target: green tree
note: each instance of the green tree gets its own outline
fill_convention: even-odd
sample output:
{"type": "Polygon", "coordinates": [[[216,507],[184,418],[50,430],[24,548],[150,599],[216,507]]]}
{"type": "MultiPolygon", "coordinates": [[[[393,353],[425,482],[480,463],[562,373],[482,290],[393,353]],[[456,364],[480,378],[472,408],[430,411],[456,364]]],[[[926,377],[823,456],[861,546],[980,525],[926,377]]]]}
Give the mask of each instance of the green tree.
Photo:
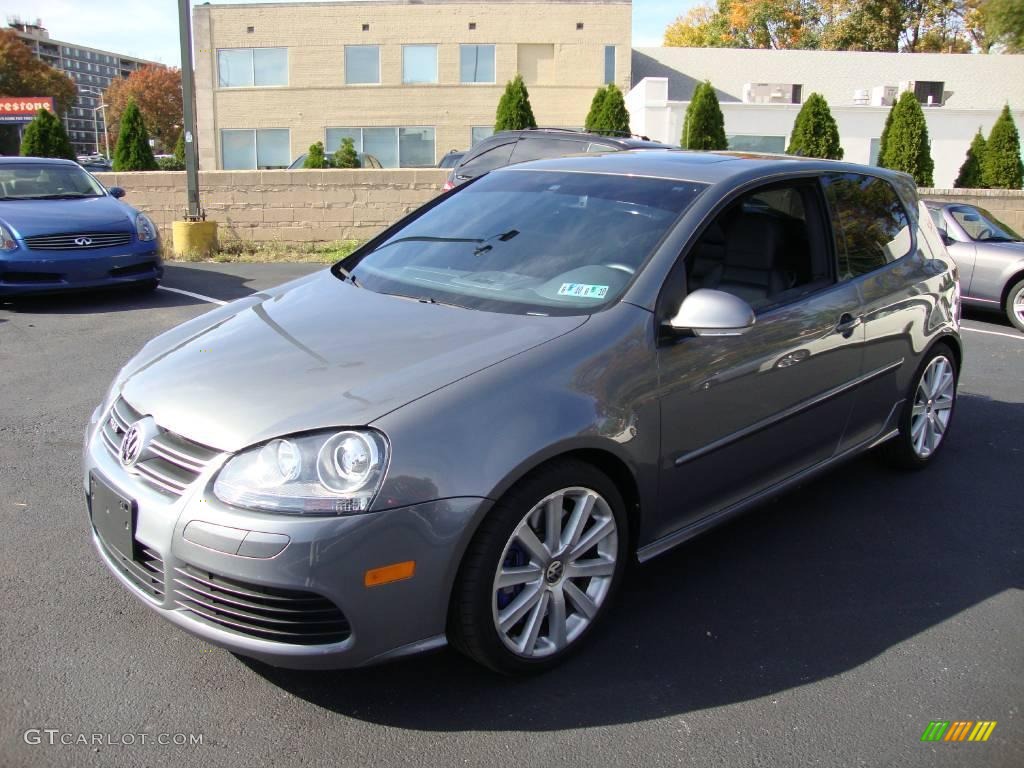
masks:
{"type": "Polygon", "coordinates": [[[876,165],[883,168],[886,167],[884,164],[885,151],[888,140],[889,133],[892,125],[895,108],[895,102],[887,115],[879,141],[878,152],[876,161],[876,165]]]}
{"type": "Polygon", "coordinates": [[[156,170],[158,166],[154,158],[149,142],[149,136],[141,113],[134,100],[130,99],[122,115],[113,161],[113,171],[143,171],[156,170]]]}
{"type": "Polygon", "coordinates": [[[812,93],[803,105],[796,118],[789,144],[786,153],[810,157],[842,160],[844,152],[840,144],[840,137],[836,122],[831,114],[827,101],[821,94],[812,93]]]}
{"type": "Polygon", "coordinates": [[[333,154],[333,165],[338,168],[351,169],[360,168],[361,164],[354,146],[353,138],[347,137],[342,139],[342,143],[338,150],[333,154]]]}
{"type": "Polygon", "coordinates": [[[697,85],[686,111],[681,138],[681,146],[687,149],[710,150],[723,150],[728,148],[724,127],[724,118],[714,89],[709,80],[697,85]]]}
{"type": "Polygon", "coordinates": [[[591,103],[590,108],[585,121],[585,130],[589,132],[597,132],[602,127],[599,122],[601,113],[601,109],[608,94],[608,87],[601,87],[596,91],[591,103]]]}
{"type": "Polygon", "coordinates": [[[930,155],[928,129],[921,106],[912,92],[903,92],[892,110],[892,121],[887,134],[882,163],[886,168],[906,172],[912,176],[919,187],[931,187],[933,183],[934,162],[930,155]]]}
{"type": "Polygon", "coordinates": [[[985,29],[990,39],[1000,44],[1007,53],[1017,53],[1024,52],[1024,4],[1019,0],[984,0],[983,7],[985,29]]]}
{"type": "Polygon", "coordinates": [[[183,128],[178,136],[178,138],[174,147],[173,154],[175,160],[183,169],[186,163],[185,152],[185,131],[183,128]]]}
{"type": "Polygon", "coordinates": [[[318,141],[309,147],[306,157],[303,164],[303,169],[321,169],[327,166],[324,151],[324,146],[322,142],[318,141]]]}
{"type": "Polygon", "coordinates": [[[74,160],[76,156],[63,125],[59,118],[47,109],[40,109],[33,120],[29,123],[24,132],[19,153],[23,156],[60,158],[74,160]]]}
{"type": "Polygon", "coordinates": [[[521,75],[517,74],[513,80],[508,82],[497,108],[494,131],[517,130],[532,128],[536,128],[537,124],[530,104],[528,91],[521,75]]]}
{"type": "Polygon", "coordinates": [[[606,95],[601,105],[597,121],[599,128],[595,131],[611,135],[628,135],[630,131],[630,118],[629,113],[625,105],[623,93],[615,84],[609,84],[606,89],[606,95]]]}
{"type": "Polygon", "coordinates": [[[1024,183],[1024,168],[1022,164],[1019,134],[1008,105],[1004,105],[1003,110],[993,126],[985,145],[985,150],[981,164],[983,185],[988,188],[1011,189],[1020,189],[1024,183]]]}
{"type": "Polygon", "coordinates": [[[965,160],[954,183],[955,188],[983,188],[981,163],[985,152],[986,141],[979,128],[967,151],[965,160]]]}

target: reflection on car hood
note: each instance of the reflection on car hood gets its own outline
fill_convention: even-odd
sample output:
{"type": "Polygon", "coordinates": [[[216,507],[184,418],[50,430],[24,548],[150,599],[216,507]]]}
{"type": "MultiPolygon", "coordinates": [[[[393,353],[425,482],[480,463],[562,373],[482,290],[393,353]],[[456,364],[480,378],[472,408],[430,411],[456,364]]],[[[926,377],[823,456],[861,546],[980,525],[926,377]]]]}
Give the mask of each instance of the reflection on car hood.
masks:
{"type": "Polygon", "coordinates": [[[276,289],[242,299],[193,320],[151,341],[122,371],[122,394],[137,410],[151,415],[165,428],[223,450],[235,450],[271,437],[324,427],[366,425],[390,411],[450,383],[579,327],[586,317],[543,317],[491,313],[420,302],[353,287],[325,270],[276,289]]]}
{"type": "Polygon", "coordinates": [[[111,197],[102,197],[65,200],[26,200],[0,201],[0,219],[12,228],[16,236],[25,237],[40,235],[85,232],[129,232],[134,230],[130,207],[111,197]]]}

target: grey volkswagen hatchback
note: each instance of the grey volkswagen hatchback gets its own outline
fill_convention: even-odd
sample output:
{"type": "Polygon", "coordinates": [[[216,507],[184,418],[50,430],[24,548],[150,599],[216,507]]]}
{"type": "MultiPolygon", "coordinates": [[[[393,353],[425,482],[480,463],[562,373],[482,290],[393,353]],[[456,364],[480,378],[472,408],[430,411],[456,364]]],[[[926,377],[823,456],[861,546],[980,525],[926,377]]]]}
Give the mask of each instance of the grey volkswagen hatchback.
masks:
{"type": "Polygon", "coordinates": [[[710,527],[850,457],[876,447],[904,468],[932,463],[948,437],[961,363],[958,274],[909,177],[876,168],[806,159],[673,151],[643,151],[549,160],[501,169],[437,197],[331,268],[218,308],[150,341],[118,374],[85,435],[84,474],[94,545],[121,584],[174,624],[229,650],[279,666],[309,668],[364,666],[450,643],[491,668],[510,674],[547,669],[575,651],[605,617],[629,559],[651,559],[710,527]]]}

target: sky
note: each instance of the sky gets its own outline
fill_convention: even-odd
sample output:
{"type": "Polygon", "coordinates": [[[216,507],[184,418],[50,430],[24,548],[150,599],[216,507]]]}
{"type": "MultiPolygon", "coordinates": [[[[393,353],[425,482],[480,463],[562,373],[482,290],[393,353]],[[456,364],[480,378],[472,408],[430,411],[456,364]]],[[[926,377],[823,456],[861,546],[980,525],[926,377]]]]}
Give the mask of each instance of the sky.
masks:
{"type": "MultiPolygon", "coordinates": [[[[0,0],[0,21],[16,15],[27,21],[40,19],[53,38],[178,66],[177,0],[0,0]]],[[[699,0],[633,0],[633,46],[638,47],[661,45],[663,28],[699,0]]],[[[212,0],[217,3],[253,2],[253,0],[212,0]]]]}

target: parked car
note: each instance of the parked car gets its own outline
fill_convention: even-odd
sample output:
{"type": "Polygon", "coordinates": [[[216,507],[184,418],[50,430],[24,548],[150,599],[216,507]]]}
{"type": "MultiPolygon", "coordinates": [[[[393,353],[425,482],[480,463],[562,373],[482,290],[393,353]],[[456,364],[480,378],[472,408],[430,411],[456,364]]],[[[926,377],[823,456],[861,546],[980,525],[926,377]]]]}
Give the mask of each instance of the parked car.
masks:
{"type": "Polygon", "coordinates": [[[85,169],[91,172],[112,172],[112,164],[107,158],[100,155],[82,156],[77,159],[78,164],[85,169]]]}
{"type": "Polygon", "coordinates": [[[441,158],[437,165],[438,168],[454,168],[467,153],[454,150],[451,150],[441,158]]]}
{"type": "Polygon", "coordinates": [[[641,137],[627,136],[611,136],[564,129],[541,128],[516,131],[501,131],[479,142],[470,149],[453,169],[443,188],[447,190],[496,168],[533,160],[558,157],[579,153],[602,153],[633,149],[670,149],[677,148],[641,137]]]}
{"type": "Polygon", "coordinates": [[[42,292],[121,285],[150,289],[156,287],[163,273],[158,231],[150,217],[120,200],[125,193],[119,186],[106,189],[76,163],[66,160],[25,157],[0,158],[0,297],[42,292]]]}
{"type": "Polygon", "coordinates": [[[1024,243],[1021,236],[986,210],[975,206],[929,200],[925,202],[950,254],[959,266],[964,303],[986,309],[1003,312],[1010,322],[1020,331],[1024,331],[1024,243]]]}
{"type": "MultiPolygon", "coordinates": [[[[359,152],[357,156],[360,162],[360,168],[364,168],[377,169],[382,168],[382,165],[377,157],[373,155],[359,152]]],[[[303,169],[308,153],[303,153],[294,160],[288,167],[288,170],[303,169]]]]}
{"type": "Polygon", "coordinates": [[[231,651],[285,667],[341,667],[371,664],[451,643],[481,663],[508,674],[546,669],[574,652],[606,615],[629,558],[648,560],[764,500],[875,446],[900,467],[925,468],[939,455],[950,433],[961,361],[957,273],[908,175],[876,168],[819,160],[676,152],[626,152],[549,160],[497,170],[430,201],[333,267],[216,309],[152,340],[123,368],[89,422],[83,475],[98,554],[123,586],[172,623],[231,651]]]}

